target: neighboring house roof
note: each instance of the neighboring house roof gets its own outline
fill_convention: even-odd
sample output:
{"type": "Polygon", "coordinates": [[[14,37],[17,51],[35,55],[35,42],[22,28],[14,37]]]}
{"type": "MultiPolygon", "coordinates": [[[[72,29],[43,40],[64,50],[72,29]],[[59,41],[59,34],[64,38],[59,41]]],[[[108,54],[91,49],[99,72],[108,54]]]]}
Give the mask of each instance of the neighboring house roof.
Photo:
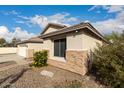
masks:
{"type": "Polygon", "coordinates": [[[29,43],[43,43],[43,40],[37,36],[38,37],[33,37],[27,40],[22,41],[17,44],[29,43]]]}
{"type": "Polygon", "coordinates": [[[40,37],[41,38],[45,38],[57,35],[71,32],[85,28],[89,29],[92,33],[98,36],[99,38],[108,43],[108,41],[106,41],[102,35],[89,23],[87,21],[86,23],[82,22],[82,23],[68,27],[65,27],[56,31],[45,34],[42,33],[40,37]]]}
{"type": "Polygon", "coordinates": [[[51,26],[55,27],[60,29],[66,27],[65,25],[53,23],[48,23],[46,27],[44,29],[41,34],[42,34],[51,26]]]}

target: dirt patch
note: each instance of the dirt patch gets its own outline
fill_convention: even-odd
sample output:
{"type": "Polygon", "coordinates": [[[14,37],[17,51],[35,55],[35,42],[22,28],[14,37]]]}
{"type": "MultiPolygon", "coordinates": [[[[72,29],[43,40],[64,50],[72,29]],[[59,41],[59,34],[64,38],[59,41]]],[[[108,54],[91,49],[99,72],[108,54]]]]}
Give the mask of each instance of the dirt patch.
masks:
{"type": "Polygon", "coordinates": [[[13,65],[18,63],[14,62],[16,61],[7,61],[5,62],[1,62],[0,64],[0,68],[7,66],[13,65]]]}

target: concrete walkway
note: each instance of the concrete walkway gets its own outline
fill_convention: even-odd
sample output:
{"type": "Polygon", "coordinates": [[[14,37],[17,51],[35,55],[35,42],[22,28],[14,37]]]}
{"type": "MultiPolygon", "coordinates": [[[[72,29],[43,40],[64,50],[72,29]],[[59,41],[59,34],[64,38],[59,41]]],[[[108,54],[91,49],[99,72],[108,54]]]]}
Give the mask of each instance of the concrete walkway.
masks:
{"type": "Polygon", "coordinates": [[[3,54],[1,55],[0,53],[0,64],[1,62],[14,61],[18,63],[16,64],[24,64],[28,62],[23,58],[25,57],[22,57],[16,54],[3,54]]]}
{"type": "Polygon", "coordinates": [[[0,53],[0,63],[5,62],[11,61],[9,62],[14,61],[18,64],[10,65],[11,66],[7,66],[0,68],[0,72],[1,71],[14,67],[15,67],[19,65],[24,65],[30,63],[24,59],[26,58],[20,56],[16,54],[3,54],[1,55],[0,53]]]}

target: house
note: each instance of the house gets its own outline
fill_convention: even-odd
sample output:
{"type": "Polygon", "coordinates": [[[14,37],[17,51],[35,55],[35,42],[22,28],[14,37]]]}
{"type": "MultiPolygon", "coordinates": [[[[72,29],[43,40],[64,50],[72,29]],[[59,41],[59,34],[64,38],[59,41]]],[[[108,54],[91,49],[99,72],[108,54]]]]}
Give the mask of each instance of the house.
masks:
{"type": "MultiPolygon", "coordinates": [[[[41,34],[41,35],[37,37],[40,38],[42,42],[38,42],[32,43],[35,45],[36,43],[37,48],[41,48],[38,50],[48,50],[49,56],[48,60],[48,64],[64,69],[77,73],[83,75],[85,75],[88,70],[90,55],[90,53],[92,50],[93,52],[96,47],[97,49],[97,43],[101,45],[104,43],[108,43],[107,42],[101,34],[89,23],[82,23],[68,27],[63,25],[57,24],[49,23],[45,28],[41,34]]],[[[21,42],[24,44],[30,48],[28,44],[31,44],[32,45],[31,42],[27,44],[27,42],[23,41],[25,42],[21,42]]],[[[28,53],[27,54],[31,53],[32,50],[28,49],[28,53]]],[[[36,47],[30,47],[35,51],[36,49],[36,47]]],[[[21,43],[19,45],[20,46],[21,43]]],[[[29,55],[28,57],[30,57],[29,55]]]]}
{"type": "Polygon", "coordinates": [[[29,58],[33,57],[33,53],[36,51],[38,51],[42,50],[42,47],[39,46],[42,46],[43,40],[38,37],[34,37],[30,38],[30,39],[19,42],[17,46],[18,47],[17,50],[17,54],[21,56],[27,58],[29,58]]]}

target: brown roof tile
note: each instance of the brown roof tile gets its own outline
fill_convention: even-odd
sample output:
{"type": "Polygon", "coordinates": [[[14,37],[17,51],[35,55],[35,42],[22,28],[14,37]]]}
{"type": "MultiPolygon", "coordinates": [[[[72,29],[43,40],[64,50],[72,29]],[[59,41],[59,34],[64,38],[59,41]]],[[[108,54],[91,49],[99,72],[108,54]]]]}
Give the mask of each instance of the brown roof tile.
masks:
{"type": "Polygon", "coordinates": [[[37,36],[38,37],[33,37],[27,40],[22,41],[17,44],[29,43],[43,43],[43,40],[37,36]]]}

